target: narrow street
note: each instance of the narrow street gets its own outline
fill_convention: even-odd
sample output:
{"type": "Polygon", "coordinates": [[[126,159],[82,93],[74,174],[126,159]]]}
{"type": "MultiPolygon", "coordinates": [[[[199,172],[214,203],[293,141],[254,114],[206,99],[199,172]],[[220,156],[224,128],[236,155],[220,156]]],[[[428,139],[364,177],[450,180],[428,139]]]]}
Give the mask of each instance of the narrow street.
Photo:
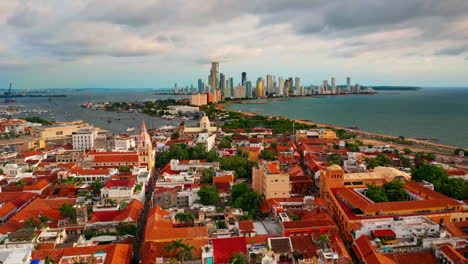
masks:
{"type": "Polygon", "coordinates": [[[134,252],[131,263],[136,264],[140,263],[141,257],[141,250],[143,245],[144,239],[144,232],[146,224],[148,213],[150,209],[150,201],[153,191],[154,193],[154,188],[157,178],[159,174],[159,170],[155,168],[152,172],[152,176],[151,174],[150,179],[151,184],[149,186],[149,190],[145,199],[145,205],[138,228],[137,232],[136,241],[134,245],[134,252]]]}

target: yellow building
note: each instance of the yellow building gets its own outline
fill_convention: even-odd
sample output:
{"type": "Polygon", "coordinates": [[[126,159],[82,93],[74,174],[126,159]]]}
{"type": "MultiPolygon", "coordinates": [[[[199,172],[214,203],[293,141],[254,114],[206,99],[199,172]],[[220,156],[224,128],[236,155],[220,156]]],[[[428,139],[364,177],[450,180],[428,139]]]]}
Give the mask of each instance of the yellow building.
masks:
{"type": "Polygon", "coordinates": [[[336,134],[333,130],[329,129],[311,129],[307,130],[297,130],[295,135],[297,141],[304,138],[311,138],[330,139],[338,139],[337,135],[336,134]]]}
{"type": "Polygon", "coordinates": [[[141,130],[137,139],[138,166],[146,166],[148,170],[152,170],[153,167],[155,162],[154,151],[153,153],[151,138],[149,134],[147,132],[145,122],[143,121],[141,130]]]}
{"type": "Polygon", "coordinates": [[[260,162],[258,168],[254,168],[252,174],[253,184],[253,189],[258,192],[264,195],[265,199],[278,198],[290,198],[290,181],[289,174],[285,173],[281,170],[278,162],[260,162]]]}
{"type": "Polygon", "coordinates": [[[79,129],[89,127],[87,123],[78,122],[76,123],[64,124],[60,124],[45,126],[31,127],[30,132],[31,136],[44,140],[56,140],[71,139],[72,133],[78,131],[79,129]]]}
{"type": "Polygon", "coordinates": [[[207,105],[208,101],[207,94],[194,94],[196,95],[191,95],[190,100],[190,104],[193,105],[198,106],[207,105]]]}
{"type": "Polygon", "coordinates": [[[46,147],[46,143],[45,142],[43,139],[29,139],[31,140],[27,140],[21,145],[19,145],[17,150],[21,152],[23,151],[27,151],[33,149],[42,149],[46,147]]]}
{"type": "Polygon", "coordinates": [[[257,84],[257,97],[263,97],[263,81],[258,81],[257,84]]]}
{"type": "Polygon", "coordinates": [[[423,215],[440,224],[447,222],[459,221],[468,216],[468,213],[463,211],[463,207],[459,202],[455,200],[412,181],[408,181],[403,185],[406,191],[413,194],[407,201],[385,202],[375,203],[367,198],[363,193],[364,189],[363,182],[368,181],[373,182],[377,181],[384,182],[388,180],[398,180],[407,181],[406,177],[387,170],[380,171],[381,179],[377,179],[377,175],[364,175],[360,182],[358,182],[358,175],[346,176],[342,168],[337,165],[332,165],[323,172],[320,177],[320,196],[325,202],[330,213],[335,219],[345,235],[350,235],[354,229],[355,225],[359,225],[360,221],[366,219],[372,219],[378,217],[400,217],[412,215],[423,215]]]}

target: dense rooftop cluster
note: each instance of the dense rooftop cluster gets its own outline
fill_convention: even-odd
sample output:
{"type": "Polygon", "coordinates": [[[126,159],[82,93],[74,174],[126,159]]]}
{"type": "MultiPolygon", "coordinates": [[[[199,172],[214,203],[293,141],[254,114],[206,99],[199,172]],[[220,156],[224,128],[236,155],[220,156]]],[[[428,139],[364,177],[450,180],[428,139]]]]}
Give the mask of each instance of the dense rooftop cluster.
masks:
{"type": "MultiPolygon", "coordinates": [[[[207,114],[196,114],[191,117],[200,118],[198,125],[189,125],[182,120],[180,126],[147,130],[144,122],[136,133],[113,135],[78,121],[51,125],[39,120],[5,120],[0,123],[0,131],[9,135],[2,137],[0,188],[0,262],[5,263],[205,263],[291,263],[304,264],[327,263],[466,263],[468,251],[467,171],[444,162],[432,153],[417,153],[385,144],[379,145],[364,144],[352,131],[303,125],[294,122],[260,117],[245,117],[235,113],[221,112],[206,108],[207,114]]],[[[160,102],[143,106],[154,108],[154,114],[171,109],[170,105],[160,102]]],[[[118,103],[111,106],[118,109],[130,106],[118,103]]]]}

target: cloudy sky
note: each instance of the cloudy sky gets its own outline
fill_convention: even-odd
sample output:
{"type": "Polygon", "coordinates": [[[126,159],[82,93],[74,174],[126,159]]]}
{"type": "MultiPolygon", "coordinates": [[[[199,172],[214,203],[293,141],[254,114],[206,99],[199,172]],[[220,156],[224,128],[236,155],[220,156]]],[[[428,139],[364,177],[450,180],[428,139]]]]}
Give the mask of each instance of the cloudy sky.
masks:
{"type": "Polygon", "coordinates": [[[351,76],[354,82],[371,85],[468,86],[468,0],[162,0],[1,0],[0,5],[0,88],[6,87],[11,80],[17,88],[38,88],[141,87],[155,88],[172,87],[176,80],[180,85],[195,84],[199,77],[207,79],[210,61],[219,61],[221,71],[234,78],[235,83],[239,82],[241,72],[246,71],[251,80],[267,74],[288,77],[300,76],[305,84],[318,83],[335,75],[339,83],[344,83],[346,76],[351,76]]]}

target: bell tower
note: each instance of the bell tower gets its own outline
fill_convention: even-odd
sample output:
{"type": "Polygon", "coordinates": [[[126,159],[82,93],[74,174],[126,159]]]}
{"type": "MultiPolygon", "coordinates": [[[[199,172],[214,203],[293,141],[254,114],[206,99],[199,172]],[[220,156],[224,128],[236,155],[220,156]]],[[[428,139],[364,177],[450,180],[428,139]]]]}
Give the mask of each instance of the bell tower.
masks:
{"type": "Polygon", "coordinates": [[[142,127],[139,134],[137,141],[138,164],[140,166],[145,166],[150,170],[153,168],[154,164],[154,156],[153,152],[151,139],[146,129],[146,125],[144,121],[142,123],[142,127]]]}

